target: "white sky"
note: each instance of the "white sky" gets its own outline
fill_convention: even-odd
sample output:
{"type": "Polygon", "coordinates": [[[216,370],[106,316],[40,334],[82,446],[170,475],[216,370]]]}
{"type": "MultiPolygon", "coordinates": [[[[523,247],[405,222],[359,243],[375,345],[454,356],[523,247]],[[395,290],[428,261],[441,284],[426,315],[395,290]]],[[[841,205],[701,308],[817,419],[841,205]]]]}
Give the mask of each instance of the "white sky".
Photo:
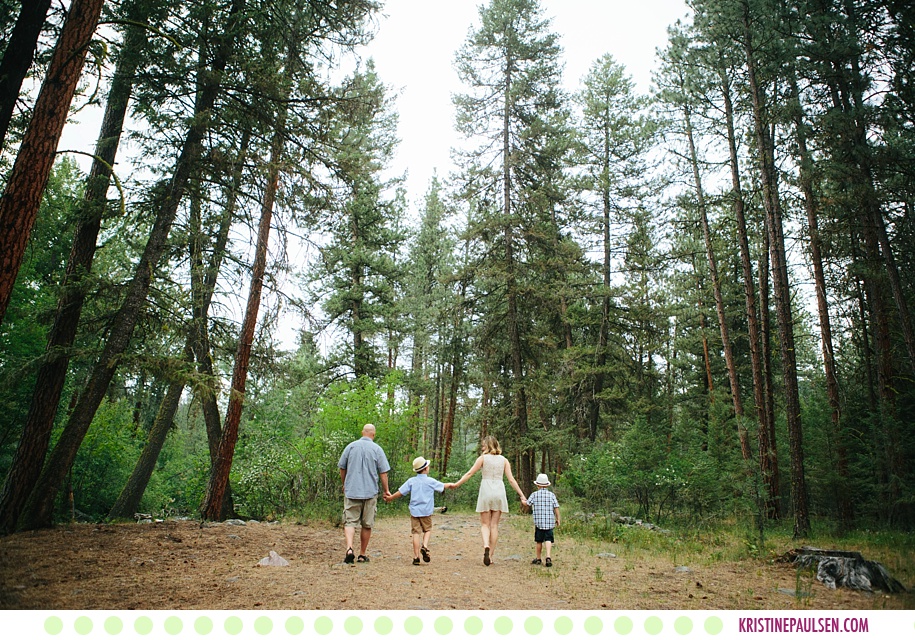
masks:
{"type": "MultiPolygon", "coordinates": [[[[465,91],[458,79],[453,63],[457,51],[465,42],[470,31],[479,27],[479,3],[475,0],[386,0],[377,36],[361,54],[373,57],[381,80],[400,93],[397,99],[400,143],[393,169],[396,174],[408,170],[407,188],[409,201],[414,202],[423,197],[435,169],[443,179],[451,170],[450,149],[460,144],[454,129],[454,113],[450,96],[465,91]]],[[[552,31],[560,35],[565,64],[564,85],[569,92],[575,91],[595,60],[607,52],[626,68],[640,92],[648,92],[656,59],[656,49],[666,46],[668,26],[687,15],[688,9],[684,0],[541,0],[545,17],[552,20],[552,31]]]]}

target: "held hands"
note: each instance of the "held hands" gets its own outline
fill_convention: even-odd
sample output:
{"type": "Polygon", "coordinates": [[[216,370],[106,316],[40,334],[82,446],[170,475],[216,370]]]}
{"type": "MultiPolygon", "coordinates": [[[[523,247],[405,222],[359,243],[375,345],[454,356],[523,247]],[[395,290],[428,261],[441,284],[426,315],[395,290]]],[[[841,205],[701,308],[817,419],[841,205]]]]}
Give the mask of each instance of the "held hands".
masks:
{"type": "Polygon", "coordinates": [[[389,503],[393,501],[393,496],[389,490],[385,490],[383,494],[383,500],[387,503],[389,503]]]}
{"type": "Polygon", "coordinates": [[[453,489],[457,487],[456,483],[444,483],[444,487],[446,490],[453,489]]]}

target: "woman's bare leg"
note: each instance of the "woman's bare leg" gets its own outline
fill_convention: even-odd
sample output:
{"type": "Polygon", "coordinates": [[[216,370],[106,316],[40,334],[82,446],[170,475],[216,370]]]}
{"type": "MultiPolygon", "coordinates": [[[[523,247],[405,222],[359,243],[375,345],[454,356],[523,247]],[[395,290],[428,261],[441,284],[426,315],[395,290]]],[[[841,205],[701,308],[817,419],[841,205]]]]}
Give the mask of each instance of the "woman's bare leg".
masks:
{"type": "Polygon", "coordinates": [[[481,525],[481,531],[483,546],[485,548],[490,546],[490,511],[485,511],[480,513],[481,525]]]}
{"type": "Polygon", "coordinates": [[[498,525],[502,512],[497,510],[489,511],[490,518],[489,519],[489,537],[490,557],[493,557],[495,548],[498,540],[498,525]]]}

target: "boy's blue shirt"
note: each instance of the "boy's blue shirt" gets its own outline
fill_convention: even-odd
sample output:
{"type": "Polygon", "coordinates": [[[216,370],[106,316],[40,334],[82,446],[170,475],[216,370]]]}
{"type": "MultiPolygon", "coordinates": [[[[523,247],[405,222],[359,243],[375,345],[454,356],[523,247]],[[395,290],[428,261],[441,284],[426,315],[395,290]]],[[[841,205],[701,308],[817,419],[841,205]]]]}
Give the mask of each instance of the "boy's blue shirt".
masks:
{"type": "Polygon", "coordinates": [[[409,509],[412,516],[417,517],[432,516],[434,509],[434,492],[443,492],[445,487],[443,483],[431,477],[425,473],[419,473],[410,478],[398,489],[402,495],[410,495],[409,509]]]}

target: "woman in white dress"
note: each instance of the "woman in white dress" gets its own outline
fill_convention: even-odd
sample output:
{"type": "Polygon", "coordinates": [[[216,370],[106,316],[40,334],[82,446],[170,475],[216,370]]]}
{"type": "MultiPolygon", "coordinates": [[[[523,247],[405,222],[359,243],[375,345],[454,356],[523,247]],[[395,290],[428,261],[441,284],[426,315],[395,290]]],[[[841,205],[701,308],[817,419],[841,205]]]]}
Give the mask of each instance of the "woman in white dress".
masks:
{"type": "Polygon", "coordinates": [[[492,436],[485,436],[481,443],[482,452],[473,465],[459,480],[447,488],[456,488],[465,482],[482,468],[482,480],[480,485],[476,511],[480,513],[482,538],[484,550],[483,563],[487,566],[492,565],[495,548],[498,540],[498,524],[503,512],[508,512],[508,505],[503,478],[503,473],[524,504],[527,504],[526,498],[512,474],[510,462],[501,454],[501,448],[497,439],[492,436]]]}

